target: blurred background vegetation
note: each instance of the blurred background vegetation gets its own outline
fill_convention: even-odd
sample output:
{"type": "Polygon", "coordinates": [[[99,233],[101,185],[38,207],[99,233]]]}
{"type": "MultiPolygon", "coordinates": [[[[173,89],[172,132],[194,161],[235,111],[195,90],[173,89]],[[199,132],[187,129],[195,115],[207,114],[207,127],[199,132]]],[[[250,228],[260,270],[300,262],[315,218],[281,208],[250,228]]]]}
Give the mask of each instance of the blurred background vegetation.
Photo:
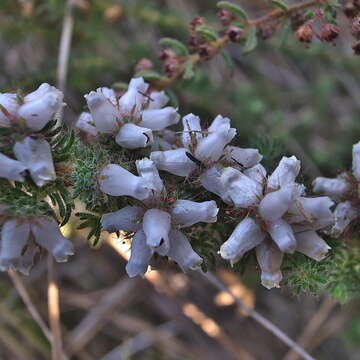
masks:
{"type": "MultiPolygon", "coordinates": [[[[260,40],[257,49],[249,55],[242,54],[240,47],[234,44],[227,47],[231,60],[220,56],[197,70],[193,79],[179,81],[171,89],[180,106],[179,110],[182,115],[193,112],[209,123],[218,113],[230,117],[237,128],[241,146],[259,147],[265,158],[265,164],[272,167],[282,153],[294,154],[302,160],[305,182],[319,175],[332,176],[351,166],[351,146],[360,139],[360,107],[359,58],[353,55],[349,22],[340,11],[337,18],[342,32],[335,46],[317,41],[306,47],[297,41],[290,24],[286,24],[274,37],[265,41],[260,40]]],[[[110,86],[117,82],[128,82],[134,73],[134,67],[141,58],[149,58],[160,71],[159,55],[161,48],[158,42],[161,37],[174,37],[186,43],[189,37],[188,24],[195,15],[205,16],[215,28],[220,28],[216,15],[216,0],[75,0],[75,25],[69,64],[69,74],[65,100],[68,105],[64,117],[68,124],[73,123],[85,105],[83,95],[100,86],[110,86]]],[[[191,300],[222,325],[219,339],[188,323],[177,328],[168,344],[162,340],[135,355],[121,358],[148,359],[212,359],[221,356],[225,359],[281,359],[287,349],[243,315],[239,315],[233,305],[216,305],[210,300],[218,295],[195,277],[187,279],[170,268],[166,277],[164,298],[149,285],[142,283],[137,286],[149,294],[149,303],[133,294],[130,305],[125,303],[129,323],[119,320],[102,326],[73,357],[81,359],[99,359],[119,343],[161,324],[164,319],[175,322],[170,313],[181,318],[172,308],[183,309],[191,300]]],[[[65,5],[64,0],[0,0],[0,91],[32,90],[43,82],[56,83],[57,56],[65,5]]],[[[64,285],[64,328],[73,328],[89,313],[104,289],[114,285],[123,275],[123,261],[106,245],[99,251],[91,250],[79,233],[73,235],[78,238],[82,254],[60,269],[61,280],[64,285]]],[[[323,314],[329,301],[325,296],[295,295],[285,288],[269,292],[258,286],[258,274],[249,274],[244,280],[226,273],[223,279],[240,287],[256,303],[256,307],[296,339],[314,315],[323,314]]],[[[0,288],[6,299],[0,302],[0,314],[12,310],[0,327],[0,359],[46,359],[50,355],[48,346],[11,288],[9,280],[3,274],[0,288]],[[28,340],[23,343],[19,342],[18,335],[28,340]],[[22,351],[15,352],[17,341],[22,351]]],[[[332,304],[327,317],[329,332],[322,330],[323,339],[315,346],[317,359],[360,359],[360,313],[356,298],[345,306],[332,304]]],[[[302,262],[298,273],[288,280],[295,289],[314,291],[322,288],[322,283],[332,281],[318,274],[319,268],[311,262],[302,262]],[[302,284],[301,274],[309,274],[318,281],[315,289],[311,288],[314,282],[302,284]]],[[[359,290],[346,288],[348,277],[360,284],[359,253],[345,259],[340,249],[337,256],[349,271],[335,281],[335,296],[342,301],[359,290]]],[[[27,282],[38,303],[45,305],[42,281],[46,266],[40,266],[27,282]]],[[[271,9],[267,0],[241,0],[241,4],[253,18],[271,9]]],[[[336,269],[324,263],[327,268],[336,274],[336,269]]],[[[76,336],[73,332],[65,330],[66,335],[76,336]]]]}

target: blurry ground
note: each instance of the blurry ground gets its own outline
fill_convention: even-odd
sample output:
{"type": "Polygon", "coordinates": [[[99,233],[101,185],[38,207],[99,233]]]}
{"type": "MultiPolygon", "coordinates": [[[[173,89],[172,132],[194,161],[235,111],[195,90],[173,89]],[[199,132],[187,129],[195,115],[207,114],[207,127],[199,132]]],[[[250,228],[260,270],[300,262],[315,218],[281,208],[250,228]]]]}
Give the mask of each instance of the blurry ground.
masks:
{"type": "MultiPolygon", "coordinates": [[[[85,239],[77,234],[74,238],[78,247],[76,256],[68,263],[58,266],[61,286],[62,316],[66,348],[78,359],[247,359],[274,360],[283,359],[288,349],[271,334],[238,311],[225,294],[221,294],[197,275],[185,276],[172,267],[160,273],[152,272],[149,280],[128,280],[124,272],[124,260],[106,243],[98,250],[89,249],[85,239]],[[117,347],[118,352],[108,353],[117,347]]],[[[244,57],[235,45],[228,49],[235,62],[230,68],[221,57],[202,68],[191,82],[178,84],[173,90],[179,99],[181,115],[191,112],[209,120],[219,113],[230,117],[236,125],[243,146],[259,146],[269,140],[274,147],[280,147],[306,161],[306,173],[312,177],[321,174],[333,176],[336,170],[348,168],[351,161],[351,145],[360,138],[359,108],[360,88],[358,58],[353,57],[348,34],[343,32],[337,46],[313,44],[308,49],[296,42],[290,29],[286,30],[266,43],[262,42],[254,53],[244,57]]],[[[82,95],[100,86],[130,79],[136,60],[147,56],[157,65],[158,39],[167,36],[186,40],[187,26],[192,16],[200,14],[215,22],[215,1],[162,0],[82,0],[76,12],[74,40],[70,60],[66,120],[70,124],[85,105],[82,95]],[[117,13],[108,11],[115,5],[120,6],[117,13]]],[[[360,312],[356,300],[346,306],[333,306],[326,324],[316,328],[316,322],[332,306],[325,297],[314,298],[305,294],[295,298],[285,289],[268,291],[258,285],[258,274],[251,269],[242,277],[222,272],[223,278],[239,296],[296,340],[310,322],[317,330],[309,333],[316,359],[360,359],[360,312]]],[[[42,81],[55,83],[57,51],[61,28],[63,0],[0,0],[0,90],[34,89],[42,81]]],[[[0,360],[50,359],[48,344],[26,311],[7,275],[2,273],[0,284],[0,360]]],[[[41,261],[29,278],[24,280],[34,302],[46,319],[46,261],[41,261]]],[[[242,4],[254,14],[268,2],[241,0],[242,4]]]]}

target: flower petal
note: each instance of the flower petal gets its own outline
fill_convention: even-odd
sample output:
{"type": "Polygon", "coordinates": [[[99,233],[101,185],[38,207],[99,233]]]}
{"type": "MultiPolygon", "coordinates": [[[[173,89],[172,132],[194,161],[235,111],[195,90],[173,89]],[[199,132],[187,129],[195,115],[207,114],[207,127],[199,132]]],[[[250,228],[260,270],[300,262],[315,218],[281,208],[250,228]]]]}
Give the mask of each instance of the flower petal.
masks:
{"type": "Polygon", "coordinates": [[[163,244],[168,249],[170,245],[169,240],[169,234],[171,227],[171,217],[169,213],[155,208],[146,211],[143,218],[143,230],[146,236],[146,241],[147,245],[153,248],[158,247],[163,244]]]}
{"type": "Polygon", "coordinates": [[[221,179],[221,170],[224,168],[220,164],[216,164],[205,171],[201,174],[200,179],[201,185],[207,190],[217,195],[222,198],[222,200],[228,204],[232,204],[232,200],[228,194],[227,190],[224,186],[221,179]]]}
{"type": "MultiPolygon", "coordinates": [[[[221,115],[217,115],[210,126],[209,125],[208,131],[209,133],[214,132],[216,132],[224,128],[226,128],[230,130],[231,122],[232,121],[228,118],[224,117],[221,115]]],[[[236,133],[236,129],[233,129],[235,132],[236,133]]]]}
{"type": "Polygon", "coordinates": [[[177,263],[183,272],[186,272],[190,270],[198,270],[203,260],[192,248],[190,243],[186,237],[182,232],[175,230],[170,230],[170,248],[167,254],[167,256],[177,263]]]}
{"type": "Polygon", "coordinates": [[[191,148],[189,147],[195,148],[198,142],[202,137],[202,131],[200,123],[200,118],[191,113],[183,117],[182,121],[183,125],[183,131],[181,135],[182,141],[183,146],[189,149],[191,148]]]}
{"type": "Polygon", "coordinates": [[[16,158],[24,164],[30,172],[31,177],[38,187],[41,187],[47,184],[47,183],[56,179],[56,175],[52,156],[51,149],[49,144],[46,140],[42,139],[34,139],[30,137],[26,137],[22,142],[16,142],[13,149],[16,158]]]}
{"type": "MultiPolygon", "coordinates": [[[[205,137],[201,138],[198,142],[195,152],[195,157],[203,161],[217,161],[223,155],[225,146],[235,137],[236,133],[236,129],[230,128],[230,119],[221,118],[224,120],[229,120],[229,121],[219,123],[216,127],[214,125],[214,130],[210,130],[211,125],[209,129],[209,134],[205,137]]],[[[214,120],[213,125],[218,117],[214,120]]]]}
{"type": "Polygon", "coordinates": [[[3,225],[1,231],[0,254],[0,266],[1,270],[17,269],[20,263],[21,257],[24,249],[27,244],[29,237],[30,227],[27,221],[22,223],[16,219],[7,220],[3,225]]]}
{"type": "Polygon", "coordinates": [[[47,84],[42,84],[36,91],[24,97],[24,104],[19,106],[18,112],[18,116],[26,120],[27,127],[34,131],[38,131],[44,128],[44,126],[48,123],[63,106],[63,93],[56,88],[47,84]]]}
{"type": "Polygon", "coordinates": [[[22,174],[21,173],[26,170],[26,166],[21,162],[10,158],[0,153],[0,178],[5,178],[12,181],[16,181],[23,182],[24,178],[22,174]]]}
{"type": "Polygon", "coordinates": [[[294,186],[289,185],[283,187],[278,190],[268,193],[261,201],[259,205],[259,213],[262,218],[268,221],[274,221],[281,218],[289,208],[292,203],[293,203],[294,199],[294,186]]]}
{"type": "Polygon", "coordinates": [[[285,221],[280,219],[271,223],[270,223],[268,227],[268,231],[270,235],[276,244],[282,252],[289,253],[293,253],[296,249],[297,245],[295,236],[291,226],[285,221]]]}
{"type": "Polygon", "coordinates": [[[294,183],[295,179],[299,173],[300,169],[300,161],[294,156],[290,157],[282,157],[282,158],[277,167],[271,175],[268,180],[268,188],[277,189],[282,186],[289,184],[294,183]]]}
{"type": "Polygon", "coordinates": [[[150,194],[149,190],[146,186],[145,180],[141,177],[134,175],[120,166],[113,164],[109,164],[100,171],[99,178],[99,182],[101,191],[107,194],[114,196],[130,196],[135,198],[139,200],[144,200],[148,198],[150,194]]]}
{"type": "Polygon", "coordinates": [[[179,176],[188,176],[192,171],[196,169],[196,165],[186,154],[188,150],[184,148],[179,148],[179,149],[163,151],[156,151],[151,153],[150,158],[156,165],[159,170],[163,170],[179,176]]]}
{"type": "Polygon", "coordinates": [[[316,193],[321,193],[329,196],[334,199],[339,199],[349,190],[350,184],[342,177],[333,178],[317,177],[313,182],[313,191],[316,193]]]}
{"type": "Polygon", "coordinates": [[[79,118],[76,123],[76,127],[85,132],[91,135],[95,136],[98,134],[99,130],[97,129],[92,117],[90,113],[86,112],[82,112],[79,117],[79,118]]]}
{"type": "Polygon", "coordinates": [[[126,271],[129,277],[142,276],[145,274],[148,268],[149,262],[153,254],[153,250],[146,244],[146,240],[145,233],[140,229],[135,235],[132,241],[131,246],[131,254],[128,262],[126,266],[126,271]]]}
{"type": "Polygon", "coordinates": [[[145,83],[143,78],[135,78],[131,79],[128,89],[125,94],[123,94],[119,100],[120,111],[123,117],[134,118],[138,119],[143,106],[148,101],[148,97],[144,95],[148,91],[149,84],[145,83]]]}
{"type": "Polygon", "coordinates": [[[360,142],[357,142],[359,143],[353,145],[352,156],[352,170],[353,174],[358,181],[360,181],[360,142]]]}
{"type": "Polygon", "coordinates": [[[180,116],[176,109],[172,107],[166,107],[161,109],[151,109],[142,111],[142,118],[140,124],[142,126],[148,128],[152,130],[158,130],[156,131],[162,130],[171,125],[177,124],[180,119],[180,116]]]}
{"type": "Polygon", "coordinates": [[[297,246],[296,250],[317,261],[321,261],[325,258],[327,254],[329,249],[331,249],[323,239],[314,231],[303,231],[305,232],[296,233],[295,235],[297,242],[297,246]]]}
{"type": "Polygon", "coordinates": [[[136,165],[138,173],[144,180],[148,189],[152,190],[154,195],[157,197],[165,190],[163,182],[160,177],[157,169],[153,161],[147,158],[136,161],[136,165]]]}
{"type": "Polygon", "coordinates": [[[104,214],[101,219],[102,229],[111,233],[117,231],[121,230],[125,231],[132,232],[138,231],[141,227],[141,221],[144,214],[143,208],[136,206],[127,206],[114,212],[104,214]]]}
{"type": "Polygon", "coordinates": [[[351,222],[353,220],[358,216],[358,212],[356,208],[352,205],[350,201],[346,201],[338,204],[334,212],[335,223],[333,228],[332,229],[332,235],[337,236],[341,235],[346,229],[351,222]]]}
{"type": "Polygon", "coordinates": [[[283,254],[276,245],[271,242],[266,241],[262,243],[256,247],[256,252],[257,260],[261,270],[261,281],[262,285],[268,289],[275,288],[273,287],[280,288],[280,283],[283,277],[280,267],[281,267],[283,256],[283,254]]]}
{"type": "Polygon", "coordinates": [[[155,91],[154,91],[150,93],[150,101],[148,106],[147,109],[160,109],[164,107],[169,101],[169,97],[166,95],[164,91],[159,91],[161,92],[155,91]]]}
{"type": "Polygon", "coordinates": [[[220,254],[223,259],[230,260],[233,264],[237,261],[247,252],[260,244],[264,239],[266,235],[260,228],[256,223],[254,219],[247,217],[238,224],[232,233],[227,241],[223,243],[220,249],[220,254]]]}
{"type": "Polygon", "coordinates": [[[57,262],[66,262],[68,259],[68,257],[74,254],[74,248],[72,243],[67,239],[63,236],[56,221],[54,219],[47,217],[38,217],[31,225],[31,231],[34,236],[36,243],[47,250],[47,251],[51,252],[57,262]]]}
{"type": "Polygon", "coordinates": [[[257,204],[259,201],[259,197],[262,196],[262,186],[236,169],[229,167],[223,169],[221,176],[221,180],[223,188],[226,189],[226,194],[233,202],[236,207],[245,208],[257,204]]]}
{"type": "Polygon", "coordinates": [[[147,128],[138,126],[134,124],[130,123],[126,123],[121,127],[119,132],[116,138],[116,143],[122,147],[130,149],[143,148],[147,146],[152,144],[153,140],[153,135],[151,130],[147,128]]]}
{"type": "Polygon", "coordinates": [[[174,222],[182,227],[187,227],[199,222],[213,223],[217,221],[217,214],[219,210],[215,201],[196,202],[188,200],[177,200],[172,207],[171,212],[172,218],[174,222]]]}
{"type": "Polygon", "coordinates": [[[9,120],[9,115],[16,116],[19,105],[17,99],[17,95],[12,93],[0,93],[0,127],[10,127],[11,125],[10,118],[9,120]]]}
{"type": "Polygon", "coordinates": [[[164,151],[174,149],[176,141],[175,132],[167,129],[165,129],[160,132],[153,134],[153,142],[151,146],[151,151],[164,151]]]}
{"type": "Polygon", "coordinates": [[[115,99],[109,96],[109,89],[105,88],[99,88],[95,91],[92,91],[85,96],[91,115],[98,131],[102,133],[115,133],[119,128],[119,123],[121,116],[117,104],[114,104],[115,99]]]}
{"type": "Polygon", "coordinates": [[[247,169],[243,171],[244,174],[255,181],[259,183],[263,186],[265,182],[267,173],[265,168],[260,164],[258,164],[254,166],[247,169]]]}
{"type": "Polygon", "coordinates": [[[237,164],[241,168],[238,170],[243,170],[243,168],[250,168],[258,164],[262,159],[262,155],[260,154],[258,149],[248,148],[242,148],[235,146],[228,146],[224,148],[225,159],[233,163],[236,168],[237,164]]]}

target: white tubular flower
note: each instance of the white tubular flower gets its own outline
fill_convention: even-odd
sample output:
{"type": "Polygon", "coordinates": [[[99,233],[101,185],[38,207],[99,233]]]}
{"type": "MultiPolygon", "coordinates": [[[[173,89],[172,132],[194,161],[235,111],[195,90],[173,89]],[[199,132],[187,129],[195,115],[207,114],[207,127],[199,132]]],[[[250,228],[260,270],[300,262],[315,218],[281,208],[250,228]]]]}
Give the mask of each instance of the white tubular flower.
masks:
{"type": "Polygon", "coordinates": [[[151,151],[164,151],[174,149],[176,141],[176,135],[174,131],[166,129],[165,129],[160,132],[153,134],[153,139],[154,137],[153,143],[151,147],[151,151]]]}
{"type": "Polygon", "coordinates": [[[315,230],[325,227],[334,223],[334,215],[330,208],[335,204],[329,197],[325,197],[321,197],[309,198],[301,197],[295,200],[291,206],[289,210],[290,214],[290,223],[301,223],[306,222],[315,230]]]}
{"type": "Polygon", "coordinates": [[[234,163],[234,166],[239,165],[241,171],[243,167],[248,168],[254,167],[256,165],[262,160],[262,155],[260,154],[258,149],[248,148],[242,148],[235,146],[226,146],[224,150],[225,159],[234,163]]]}
{"type": "Polygon", "coordinates": [[[250,178],[257,182],[263,186],[265,183],[266,178],[267,174],[266,170],[261,164],[257,164],[257,165],[243,171],[244,174],[250,178]]]}
{"type": "Polygon", "coordinates": [[[268,188],[277,189],[282,186],[289,184],[294,183],[295,179],[299,173],[300,169],[300,161],[294,156],[290,157],[283,157],[279,163],[277,167],[268,179],[268,188]]]}
{"type": "Polygon", "coordinates": [[[236,207],[245,208],[257,204],[259,200],[262,195],[262,189],[261,185],[234,168],[229,167],[222,170],[221,180],[223,189],[226,189],[226,195],[230,197],[236,207]]]}
{"type": "Polygon", "coordinates": [[[291,227],[285,220],[279,219],[269,224],[268,231],[274,241],[282,252],[293,253],[296,249],[297,245],[295,236],[293,231],[291,227]]]}
{"type": "Polygon", "coordinates": [[[131,232],[135,232],[139,230],[142,226],[141,221],[145,211],[143,208],[136,206],[127,206],[117,211],[105,214],[102,216],[101,221],[102,229],[111,233],[117,231],[121,230],[131,232]]]}
{"type": "Polygon", "coordinates": [[[164,91],[160,91],[160,92],[155,91],[150,93],[150,101],[148,105],[147,109],[160,109],[164,107],[169,101],[169,97],[166,95],[164,91]]]}
{"type": "Polygon", "coordinates": [[[86,100],[93,120],[95,124],[98,131],[102,133],[115,133],[119,128],[119,122],[121,118],[118,106],[115,96],[111,89],[105,88],[99,88],[95,91],[92,91],[88,94],[84,96],[86,100]]]}
{"type": "Polygon", "coordinates": [[[156,151],[151,153],[150,158],[155,164],[158,169],[166,171],[179,176],[188,176],[192,171],[196,169],[196,164],[186,155],[187,149],[183,148],[179,148],[179,149],[163,151],[156,151]]]}
{"type": "Polygon", "coordinates": [[[0,153],[0,178],[5,178],[12,181],[16,181],[23,182],[24,178],[22,174],[26,169],[27,167],[21,162],[10,158],[0,153]]]}
{"type": "Polygon", "coordinates": [[[30,232],[30,225],[26,222],[22,223],[16,219],[7,220],[3,225],[1,231],[0,254],[0,269],[4,271],[5,270],[13,269],[17,270],[20,264],[20,260],[24,249],[28,241],[29,236],[30,232]]]}
{"type": "Polygon", "coordinates": [[[140,124],[142,126],[148,128],[152,130],[158,130],[156,131],[162,130],[171,125],[177,124],[180,119],[180,116],[175,108],[171,107],[166,107],[161,109],[148,109],[142,111],[142,118],[140,124]]]}
{"type": "Polygon", "coordinates": [[[9,118],[8,115],[15,116],[16,114],[19,106],[16,94],[8,93],[0,93],[0,127],[10,127],[11,123],[9,118]]]}
{"type": "Polygon", "coordinates": [[[204,137],[199,140],[195,150],[195,157],[199,159],[199,160],[216,161],[221,157],[224,151],[225,146],[235,137],[236,133],[236,128],[230,128],[230,120],[219,115],[208,129],[209,133],[206,137],[204,137]]]}
{"type": "Polygon", "coordinates": [[[188,150],[191,145],[196,145],[198,141],[202,138],[202,131],[200,123],[200,118],[191,113],[183,117],[182,121],[183,125],[183,131],[181,135],[183,146],[187,148],[188,150]]]}
{"type": "Polygon", "coordinates": [[[273,287],[280,288],[280,283],[283,277],[280,269],[282,262],[283,254],[276,245],[270,242],[264,242],[256,247],[256,252],[257,260],[261,270],[261,281],[262,285],[268,289],[275,288],[273,287]]]}
{"type": "Polygon", "coordinates": [[[54,219],[47,217],[38,217],[31,225],[31,232],[33,233],[36,243],[51,253],[57,262],[66,262],[68,259],[68,257],[74,254],[74,248],[72,243],[62,235],[58,225],[54,219]]]}
{"type": "Polygon", "coordinates": [[[140,229],[135,235],[132,241],[131,246],[131,253],[130,258],[126,266],[126,271],[129,277],[142,276],[146,273],[150,260],[153,254],[153,250],[146,244],[146,237],[144,232],[140,229]]]}
{"type": "Polygon", "coordinates": [[[158,209],[150,209],[145,212],[143,219],[143,230],[146,236],[146,244],[152,248],[160,247],[158,246],[162,245],[168,249],[170,245],[169,240],[169,234],[171,227],[171,217],[169,213],[158,209]]]}
{"type": "Polygon", "coordinates": [[[13,149],[15,155],[17,159],[23,163],[30,172],[31,177],[38,187],[41,187],[52,181],[56,179],[56,175],[50,146],[46,140],[42,139],[34,139],[30,137],[26,137],[22,142],[16,142],[13,149]]]}
{"type": "Polygon", "coordinates": [[[360,181],[360,142],[357,142],[359,143],[353,145],[352,156],[352,170],[353,174],[358,181],[360,181]]]}
{"type": "Polygon", "coordinates": [[[200,177],[200,181],[202,186],[207,190],[219,196],[222,200],[228,204],[232,204],[232,200],[228,194],[226,187],[225,189],[221,178],[221,174],[222,166],[218,164],[216,164],[204,172],[200,177]]]}
{"type": "Polygon", "coordinates": [[[19,106],[17,115],[22,118],[25,119],[27,127],[34,131],[40,131],[54,116],[63,106],[63,93],[56,88],[48,84],[44,83],[35,91],[25,96],[23,104],[19,106]]]}
{"type": "Polygon", "coordinates": [[[280,219],[285,213],[288,210],[294,199],[294,186],[290,185],[282,187],[278,190],[268,193],[261,201],[259,205],[259,213],[261,217],[268,221],[274,221],[280,219]]]}
{"type": "Polygon", "coordinates": [[[128,89],[126,93],[122,95],[119,101],[119,105],[122,117],[132,117],[139,118],[140,112],[145,103],[147,102],[148,98],[144,95],[147,91],[149,86],[148,84],[144,82],[143,78],[134,78],[130,81],[128,89]]]}
{"type": "Polygon", "coordinates": [[[332,229],[332,235],[337,236],[339,236],[347,228],[351,221],[355,219],[358,215],[358,210],[354,207],[350,201],[346,201],[338,204],[336,208],[334,213],[335,223],[333,228],[332,229]]]}
{"type": "Polygon", "coordinates": [[[160,177],[157,169],[153,161],[147,158],[136,161],[136,165],[138,173],[144,180],[146,183],[147,188],[152,190],[154,197],[159,197],[162,192],[164,192],[164,186],[163,182],[160,177]]]}
{"type": "Polygon", "coordinates": [[[297,246],[296,250],[317,261],[320,261],[324,259],[331,248],[327,244],[315,231],[306,231],[300,232],[295,234],[297,242],[297,246]]]}
{"type": "Polygon", "coordinates": [[[174,204],[171,210],[172,219],[177,224],[181,225],[181,227],[187,227],[199,222],[213,223],[217,221],[217,214],[219,210],[217,206],[215,201],[206,201],[201,203],[187,200],[177,200],[174,204]]]}
{"type": "Polygon", "coordinates": [[[139,200],[143,200],[147,199],[150,195],[150,190],[147,188],[145,180],[141,177],[134,175],[120,166],[113,164],[109,164],[100,171],[99,178],[99,182],[101,191],[107,194],[114,196],[130,196],[135,198],[139,200]]]}
{"type": "Polygon", "coordinates": [[[91,135],[96,136],[99,132],[99,130],[97,129],[92,117],[90,113],[86,112],[82,112],[79,117],[79,118],[76,123],[76,127],[85,132],[91,135]]]}
{"type": "Polygon", "coordinates": [[[223,243],[220,249],[220,254],[222,258],[226,260],[230,260],[232,264],[239,260],[246,252],[252,249],[260,244],[264,239],[266,235],[262,232],[260,228],[256,223],[254,219],[248,217],[241,221],[236,227],[231,235],[227,241],[223,243]]]}
{"type": "Polygon", "coordinates": [[[313,189],[315,193],[321,193],[327,195],[336,200],[339,199],[349,190],[350,186],[348,182],[345,178],[341,177],[333,178],[317,177],[313,182],[313,189]]]}
{"type": "Polygon", "coordinates": [[[121,127],[119,132],[116,137],[116,143],[122,147],[130,149],[143,148],[147,146],[152,144],[153,140],[153,135],[151,130],[147,128],[143,127],[130,123],[126,123],[121,127]]]}
{"type": "Polygon", "coordinates": [[[170,230],[170,248],[167,254],[169,257],[179,265],[183,272],[186,272],[190,270],[196,270],[200,269],[201,264],[203,260],[192,248],[186,236],[179,231],[175,230],[170,230]]]}

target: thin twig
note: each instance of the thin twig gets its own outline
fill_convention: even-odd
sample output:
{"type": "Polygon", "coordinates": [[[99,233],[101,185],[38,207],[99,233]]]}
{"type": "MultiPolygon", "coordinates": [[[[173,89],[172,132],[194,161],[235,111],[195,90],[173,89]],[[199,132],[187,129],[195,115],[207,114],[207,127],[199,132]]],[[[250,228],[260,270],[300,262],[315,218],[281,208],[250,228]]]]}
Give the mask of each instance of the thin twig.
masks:
{"type": "Polygon", "coordinates": [[[9,270],[8,273],[11,279],[21,298],[28,310],[31,316],[41,329],[44,335],[51,344],[54,339],[51,332],[39,313],[31,300],[29,295],[21,279],[14,270],[9,270]]]}
{"type": "Polygon", "coordinates": [[[199,270],[199,274],[200,274],[218,289],[222,291],[226,292],[233,298],[234,302],[238,305],[240,309],[244,311],[257,322],[261,325],[268,330],[280,340],[291,348],[295,352],[300,355],[303,359],[308,360],[316,360],[309,354],[300,346],[275,325],[256,311],[253,309],[247,306],[221,281],[213,274],[210,272],[205,273],[199,270]]]}
{"type": "Polygon", "coordinates": [[[74,25],[73,6],[73,0],[68,0],[65,7],[64,17],[63,20],[61,37],[60,41],[58,57],[57,78],[57,84],[60,90],[65,92],[66,88],[69,58],[70,54],[70,50],[74,25]]]}
{"type": "MultiPolygon", "coordinates": [[[[307,349],[313,338],[316,335],[320,328],[326,320],[328,316],[333,309],[337,303],[330,298],[326,298],[322,303],[320,307],[316,313],[311,320],[304,329],[302,334],[297,341],[303,348],[307,349]]],[[[292,349],[285,355],[284,360],[298,360],[298,355],[292,349]]]]}
{"type": "Polygon", "coordinates": [[[61,360],[65,357],[63,352],[62,337],[61,333],[60,316],[59,291],[59,289],[57,285],[54,261],[50,253],[48,256],[48,312],[50,327],[53,335],[52,352],[52,360],[61,360]]]}

